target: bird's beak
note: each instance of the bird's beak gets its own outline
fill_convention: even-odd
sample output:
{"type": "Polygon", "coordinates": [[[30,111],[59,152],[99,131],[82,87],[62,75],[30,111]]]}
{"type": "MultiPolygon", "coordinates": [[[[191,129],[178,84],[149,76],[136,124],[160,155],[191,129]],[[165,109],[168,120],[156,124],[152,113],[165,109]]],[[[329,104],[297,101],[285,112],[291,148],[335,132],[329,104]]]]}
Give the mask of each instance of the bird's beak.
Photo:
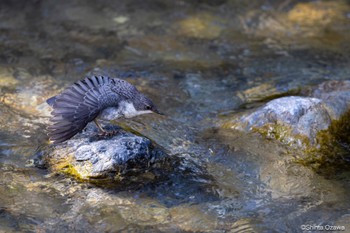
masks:
{"type": "Polygon", "coordinates": [[[153,112],[158,114],[161,115],[165,115],[165,114],[161,112],[157,109],[153,109],[153,112]]]}

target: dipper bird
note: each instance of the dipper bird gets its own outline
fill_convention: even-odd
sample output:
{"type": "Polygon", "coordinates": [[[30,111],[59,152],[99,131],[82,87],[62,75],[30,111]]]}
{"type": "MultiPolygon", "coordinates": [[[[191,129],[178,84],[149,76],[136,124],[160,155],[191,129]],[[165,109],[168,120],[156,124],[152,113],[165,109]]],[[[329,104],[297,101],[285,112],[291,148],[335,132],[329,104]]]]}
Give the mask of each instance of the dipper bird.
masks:
{"type": "Polygon", "coordinates": [[[50,140],[55,143],[59,143],[69,139],[84,129],[89,122],[94,121],[101,132],[106,133],[98,123],[97,118],[104,120],[112,120],[121,117],[131,118],[135,116],[154,112],[162,115],[155,106],[151,100],[137,90],[135,86],[123,80],[116,78],[112,78],[104,76],[91,76],[75,83],[70,87],[66,89],[61,93],[55,96],[50,98],[46,101],[53,109],[51,113],[52,116],[50,120],[51,124],[47,127],[50,140]]]}

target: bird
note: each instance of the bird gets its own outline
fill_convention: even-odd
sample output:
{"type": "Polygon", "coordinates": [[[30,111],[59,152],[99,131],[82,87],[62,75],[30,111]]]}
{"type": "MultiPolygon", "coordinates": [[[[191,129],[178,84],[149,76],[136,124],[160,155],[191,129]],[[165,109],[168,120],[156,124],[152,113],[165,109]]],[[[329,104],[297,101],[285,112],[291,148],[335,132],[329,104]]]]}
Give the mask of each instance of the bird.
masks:
{"type": "Polygon", "coordinates": [[[62,91],[61,93],[46,100],[46,101],[52,108],[50,122],[49,126],[47,127],[49,140],[54,144],[63,142],[71,138],[84,129],[88,123],[94,121],[100,132],[104,134],[108,133],[99,124],[98,119],[110,121],[121,117],[130,118],[139,115],[151,113],[164,114],[159,111],[150,99],[143,94],[139,92],[135,86],[122,79],[98,75],[88,76],[62,91]]]}

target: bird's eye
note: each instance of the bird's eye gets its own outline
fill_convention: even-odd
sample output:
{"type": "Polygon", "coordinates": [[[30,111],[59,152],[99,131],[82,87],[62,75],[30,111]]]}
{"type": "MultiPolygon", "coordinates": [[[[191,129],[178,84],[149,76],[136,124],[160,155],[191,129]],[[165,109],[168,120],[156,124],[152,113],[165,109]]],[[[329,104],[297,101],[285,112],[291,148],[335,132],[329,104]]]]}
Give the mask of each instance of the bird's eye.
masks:
{"type": "Polygon", "coordinates": [[[151,106],[147,105],[146,108],[146,110],[151,110],[151,106]]]}

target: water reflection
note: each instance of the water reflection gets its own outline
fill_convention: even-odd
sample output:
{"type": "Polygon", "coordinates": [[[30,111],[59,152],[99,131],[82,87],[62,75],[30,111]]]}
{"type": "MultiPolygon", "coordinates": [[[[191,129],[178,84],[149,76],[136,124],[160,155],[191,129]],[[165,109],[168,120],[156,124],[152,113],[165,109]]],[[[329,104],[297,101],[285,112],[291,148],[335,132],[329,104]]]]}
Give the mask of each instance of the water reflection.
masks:
{"type": "Polygon", "coordinates": [[[152,232],[159,231],[220,232],[234,230],[265,232],[283,232],[298,231],[300,225],[307,223],[334,223],[343,219],[349,208],[349,173],[343,172],[332,179],[328,179],[292,162],[293,154],[281,146],[254,136],[225,130],[218,127],[223,118],[234,117],[237,112],[254,107],[271,98],[298,93],[302,87],[330,79],[349,79],[349,17],[350,7],[348,1],[253,1],[245,2],[232,0],[224,1],[91,1],[68,1],[1,1],[0,6],[0,195],[0,231],[10,232],[25,231],[76,231],[102,232],[127,230],[152,232]],[[88,73],[93,74],[118,75],[128,80],[153,99],[162,111],[166,112],[166,117],[145,116],[115,123],[150,138],[154,143],[168,153],[169,157],[142,174],[125,176],[119,185],[108,188],[77,182],[73,178],[28,166],[27,160],[32,158],[38,148],[46,143],[45,127],[49,113],[44,101],[88,73]]]}

